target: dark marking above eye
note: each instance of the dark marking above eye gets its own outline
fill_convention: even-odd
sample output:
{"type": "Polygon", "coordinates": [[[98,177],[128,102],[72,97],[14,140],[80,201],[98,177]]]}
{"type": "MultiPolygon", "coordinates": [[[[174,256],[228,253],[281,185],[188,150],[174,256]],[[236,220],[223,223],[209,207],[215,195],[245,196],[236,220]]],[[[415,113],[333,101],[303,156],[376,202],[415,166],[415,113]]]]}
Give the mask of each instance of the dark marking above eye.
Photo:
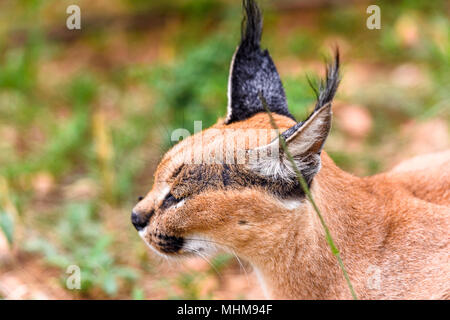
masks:
{"type": "Polygon", "coordinates": [[[304,198],[304,194],[297,180],[294,179],[291,183],[258,175],[248,170],[245,166],[234,164],[191,164],[185,166],[173,184],[171,192],[166,198],[163,203],[162,208],[167,208],[187,197],[199,194],[208,190],[229,189],[233,189],[253,187],[261,188],[279,197],[290,197],[295,196],[304,198]],[[174,195],[177,197],[173,200],[174,195]]]}
{"type": "Polygon", "coordinates": [[[223,165],[222,176],[222,181],[224,186],[228,186],[230,183],[229,166],[226,164],[223,165]]]}
{"type": "Polygon", "coordinates": [[[181,165],[175,170],[174,171],[171,176],[171,179],[173,179],[177,177],[180,173],[184,166],[185,165],[181,165]]]}
{"type": "Polygon", "coordinates": [[[242,225],[246,225],[248,222],[244,220],[239,220],[238,224],[242,225]]]}

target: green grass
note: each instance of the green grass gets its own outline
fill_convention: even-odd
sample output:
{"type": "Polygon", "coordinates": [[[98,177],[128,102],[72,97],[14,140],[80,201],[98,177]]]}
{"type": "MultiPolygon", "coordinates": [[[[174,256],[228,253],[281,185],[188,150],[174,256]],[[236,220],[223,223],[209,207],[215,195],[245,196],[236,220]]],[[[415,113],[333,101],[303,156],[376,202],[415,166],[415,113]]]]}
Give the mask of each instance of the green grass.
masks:
{"type": "MultiPolygon", "coordinates": [[[[112,296],[117,294],[119,287],[120,281],[128,281],[132,283],[137,279],[138,275],[137,271],[121,265],[117,263],[113,255],[110,253],[113,240],[109,234],[103,229],[96,214],[96,209],[94,204],[90,203],[70,203],[64,209],[65,213],[53,221],[55,227],[53,237],[58,241],[48,241],[48,238],[38,237],[29,239],[24,245],[25,249],[31,252],[36,252],[41,253],[49,264],[56,266],[64,270],[71,265],[76,265],[82,270],[81,277],[81,293],[86,293],[91,289],[95,287],[101,288],[107,295],[112,296]]],[[[60,282],[65,283],[63,277],[60,282]]]]}

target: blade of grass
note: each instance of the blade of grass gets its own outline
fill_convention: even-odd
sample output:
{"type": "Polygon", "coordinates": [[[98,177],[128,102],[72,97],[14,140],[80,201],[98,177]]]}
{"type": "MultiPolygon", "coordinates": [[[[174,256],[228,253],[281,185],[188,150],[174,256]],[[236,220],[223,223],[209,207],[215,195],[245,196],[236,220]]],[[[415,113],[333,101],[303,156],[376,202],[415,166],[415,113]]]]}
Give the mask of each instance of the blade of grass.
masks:
{"type": "Polygon", "coordinates": [[[293,168],[297,178],[303,190],[318,216],[319,219],[324,229],[326,237],[327,242],[330,247],[332,253],[336,258],[345,278],[350,291],[354,300],[358,299],[352,285],[345,267],[341,258],[340,253],[334,242],[330,232],[322,215],[317,205],[316,204],[307,184],[303,176],[298,168],[295,163],[291,153],[290,152],[287,147],[286,142],[281,134],[280,135],[279,129],[274,120],[271,112],[264,97],[260,94],[260,98],[263,105],[265,109],[269,116],[271,125],[276,131],[278,137],[282,148],[293,168]]]}

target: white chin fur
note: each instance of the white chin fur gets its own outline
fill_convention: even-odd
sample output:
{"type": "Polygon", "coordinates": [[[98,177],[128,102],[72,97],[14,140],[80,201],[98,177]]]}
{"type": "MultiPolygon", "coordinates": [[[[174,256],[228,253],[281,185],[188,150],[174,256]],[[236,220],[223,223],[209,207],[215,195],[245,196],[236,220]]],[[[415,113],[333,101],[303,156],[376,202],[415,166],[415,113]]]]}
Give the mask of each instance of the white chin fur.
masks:
{"type": "Polygon", "coordinates": [[[208,239],[202,236],[193,234],[195,235],[186,236],[185,238],[182,250],[188,252],[200,255],[209,255],[213,254],[217,252],[219,248],[218,247],[215,243],[208,239]]]}
{"type": "MultiPolygon", "coordinates": [[[[181,250],[182,252],[195,254],[200,256],[204,255],[208,256],[213,254],[217,252],[220,247],[210,240],[202,236],[197,235],[193,234],[195,235],[188,236],[184,239],[184,243],[181,250]]],[[[138,231],[139,235],[149,248],[158,255],[167,258],[174,258],[178,256],[168,255],[162,253],[152,246],[145,238],[147,231],[147,227],[146,227],[139,232],[138,231]]]]}
{"type": "Polygon", "coordinates": [[[138,232],[139,235],[146,245],[154,252],[158,255],[163,257],[167,258],[168,256],[160,252],[149,243],[148,242],[145,238],[145,236],[147,232],[147,227],[138,232]]]}

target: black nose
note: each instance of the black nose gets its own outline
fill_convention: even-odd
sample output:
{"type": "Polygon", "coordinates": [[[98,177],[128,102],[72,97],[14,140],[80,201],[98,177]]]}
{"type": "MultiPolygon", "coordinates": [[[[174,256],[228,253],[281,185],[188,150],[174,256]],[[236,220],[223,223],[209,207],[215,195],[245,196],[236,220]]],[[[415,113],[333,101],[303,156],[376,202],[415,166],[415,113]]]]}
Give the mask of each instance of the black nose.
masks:
{"type": "Polygon", "coordinates": [[[148,223],[150,216],[151,215],[143,214],[139,214],[133,211],[131,215],[131,221],[137,231],[140,231],[146,227],[148,223]]]}

